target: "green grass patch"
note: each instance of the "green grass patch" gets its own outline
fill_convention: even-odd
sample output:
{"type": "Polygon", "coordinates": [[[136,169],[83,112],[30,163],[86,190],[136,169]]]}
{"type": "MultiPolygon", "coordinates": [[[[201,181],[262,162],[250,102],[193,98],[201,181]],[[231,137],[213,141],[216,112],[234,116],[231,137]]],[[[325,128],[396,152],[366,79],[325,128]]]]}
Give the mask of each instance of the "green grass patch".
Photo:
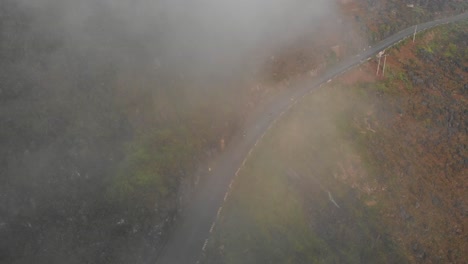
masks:
{"type": "Polygon", "coordinates": [[[191,163],[192,157],[197,150],[198,146],[196,141],[190,141],[190,134],[188,130],[182,127],[155,130],[149,133],[142,135],[136,140],[127,145],[126,156],[125,160],[117,172],[117,175],[113,178],[108,190],[109,196],[112,199],[128,205],[137,204],[142,207],[147,208],[154,208],[155,203],[162,200],[174,190],[177,184],[177,178],[181,176],[180,172],[184,171],[191,163]]]}

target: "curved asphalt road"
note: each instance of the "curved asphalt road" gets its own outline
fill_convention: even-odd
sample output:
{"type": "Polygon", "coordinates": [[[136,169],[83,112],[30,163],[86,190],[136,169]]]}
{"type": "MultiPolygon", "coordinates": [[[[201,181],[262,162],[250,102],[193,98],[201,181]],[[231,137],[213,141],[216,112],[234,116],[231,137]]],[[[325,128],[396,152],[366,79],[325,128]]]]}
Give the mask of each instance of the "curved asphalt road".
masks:
{"type": "MultiPolygon", "coordinates": [[[[370,58],[379,52],[412,35],[415,28],[414,26],[397,33],[356,56],[347,59],[326,72],[320,77],[314,79],[310,78],[305,78],[293,84],[287,96],[282,96],[266,103],[265,107],[255,113],[246,121],[244,135],[240,135],[232,139],[231,143],[215,161],[216,166],[211,171],[207,177],[197,185],[193,198],[177,225],[158,258],[157,263],[164,264],[194,264],[198,262],[204,250],[205,245],[224,202],[229,192],[230,184],[252,150],[272,124],[297,101],[308,93],[335,77],[370,58]]],[[[463,14],[417,25],[418,32],[439,25],[459,21],[468,18],[468,12],[463,14]]]]}

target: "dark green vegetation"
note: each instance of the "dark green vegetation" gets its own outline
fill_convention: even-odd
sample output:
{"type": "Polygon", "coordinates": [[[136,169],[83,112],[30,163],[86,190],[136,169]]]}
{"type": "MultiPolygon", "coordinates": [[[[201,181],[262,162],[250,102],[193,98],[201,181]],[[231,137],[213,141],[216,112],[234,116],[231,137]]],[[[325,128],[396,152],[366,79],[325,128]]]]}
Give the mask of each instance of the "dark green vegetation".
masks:
{"type": "Polygon", "coordinates": [[[124,30],[119,20],[97,8],[79,33],[62,29],[68,25],[58,24],[61,14],[51,5],[40,6],[36,9],[21,7],[18,1],[2,1],[0,5],[0,263],[138,263],[161,245],[162,237],[177,211],[177,193],[180,181],[192,173],[197,163],[216,151],[220,137],[228,139],[240,117],[239,111],[233,112],[242,105],[242,91],[223,86],[222,91],[215,93],[211,87],[217,83],[195,84],[172,75],[167,69],[154,70],[153,57],[145,48],[146,40],[124,30]]]}
{"type": "Polygon", "coordinates": [[[464,250],[467,246],[463,231],[466,214],[466,160],[467,125],[464,119],[468,105],[466,89],[468,53],[467,22],[457,24],[438,28],[418,35],[415,45],[409,40],[388,51],[386,78],[374,79],[376,62],[372,62],[347,74],[342,80],[307,97],[289,112],[265,137],[253,153],[237,178],[210,240],[204,263],[462,263],[465,257],[464,250]]]}

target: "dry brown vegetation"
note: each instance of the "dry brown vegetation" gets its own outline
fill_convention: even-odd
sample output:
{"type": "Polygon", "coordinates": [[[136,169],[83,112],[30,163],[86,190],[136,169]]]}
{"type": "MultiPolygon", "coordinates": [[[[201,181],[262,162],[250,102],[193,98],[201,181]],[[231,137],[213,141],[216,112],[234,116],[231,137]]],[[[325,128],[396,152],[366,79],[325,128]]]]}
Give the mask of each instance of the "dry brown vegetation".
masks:
{"type": "MultiPolygon", "coordinates": [[[[467,62],[466,43],[467,29],[465,24],[449,27],[444,27],[422,34],[413,45],[409,40],[388,53],[387,74],[374,84],[365,78],[356,79],[361,73],[357,70],[342,77],[340,82],[349,85],[351,78],[358,87],[377,86],[377,91],[360,114],[354,114],[348,117],[354,120],[350,125],[359,131],[349,139],[357,138],[356,144],[363,153],[367,164],[372,172],[363,183],[378,182],[374,189],[366,194],[372,202],[372,206],[377,206],[384,216],[383,221],[391,228],[394,239],[403,245],[412,262],[437,263],[462,263],[467,258],[463,250],[467,248],[466,229],[468,208],[466,192],[468,185],[466,164],[467,156],[466,146],[468,142],[467,134],[466,113],[468,102],[466,95],[467,62]]],[[[377,64],[373,62],[363,67],[370,75],[375,71],[377,64]]],[[[352,99],[361,101],[359,96],[352,99]]],[[[361,184],[360,189],[367,189],[361,184]]],[[[367,93],[372,90],[364,89],[367,93]]]]}

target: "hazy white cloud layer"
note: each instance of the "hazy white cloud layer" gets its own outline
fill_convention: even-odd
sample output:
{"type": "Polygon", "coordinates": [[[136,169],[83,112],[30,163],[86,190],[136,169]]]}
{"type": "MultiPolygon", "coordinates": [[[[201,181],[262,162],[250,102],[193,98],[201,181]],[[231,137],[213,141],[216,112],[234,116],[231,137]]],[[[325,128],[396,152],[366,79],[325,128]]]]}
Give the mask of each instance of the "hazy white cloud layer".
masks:
{"type": "Polygon", "coordinates": [[[131,61],[147,60],[167,70],[198,74],[216,74],[238,69],[242,65],[253,66],[257,63],[261,63],[271,50],[302,34],[309,32],[320,19],[335,14],[335,1],[325,0],[78,0],[18,0],[27,8],[36,13],[36,25],[43,34],[52,34],[64,39],[69,47],[101,56],[108,56],[131,61]]]}

